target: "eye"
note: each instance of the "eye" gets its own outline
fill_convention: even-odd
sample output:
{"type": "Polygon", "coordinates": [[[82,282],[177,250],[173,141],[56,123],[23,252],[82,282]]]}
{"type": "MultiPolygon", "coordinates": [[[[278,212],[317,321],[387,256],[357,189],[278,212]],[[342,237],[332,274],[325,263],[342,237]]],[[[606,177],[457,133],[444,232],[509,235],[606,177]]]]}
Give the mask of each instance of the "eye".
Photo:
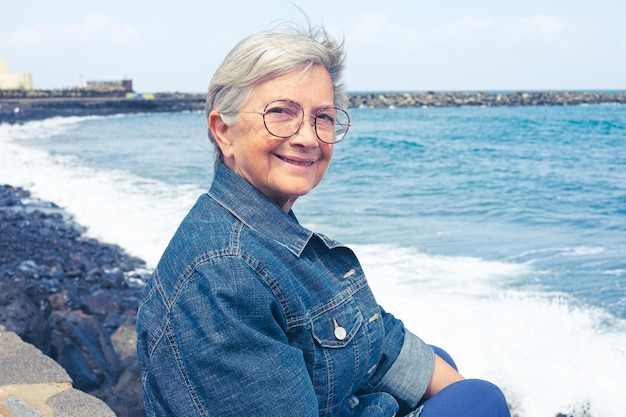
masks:
{"type": "Polygon", "coordinates": [[[289,113],[288,109],[284,107],[278,106],[274,106],[269,108],[264,112],[267,114],[280,114],[289,113]]]}
{"type": "Polygon", "coordinates": [[[316,115],[316,123],[320,123],[326,125],[334,125],[335,123],[335,111],[332,107],[328,109],[321,109],[316,115]]]}
{"type": "Polygon", "coordinates": [[[265,112],[267,116],[279,118],[291,118],[300,116],[300,108],[297,104],[286,101],[277,101],[272,103],[271,103],[266,107],[265,112]]]}

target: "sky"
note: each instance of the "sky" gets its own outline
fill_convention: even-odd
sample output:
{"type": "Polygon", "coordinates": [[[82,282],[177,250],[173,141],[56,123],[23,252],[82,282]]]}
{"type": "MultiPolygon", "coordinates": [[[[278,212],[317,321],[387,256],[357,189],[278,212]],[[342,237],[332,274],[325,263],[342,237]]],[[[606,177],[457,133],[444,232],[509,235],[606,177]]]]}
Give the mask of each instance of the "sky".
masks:
{"type": "Polygon", "coordinates": [[[0,60],[6,62],[13,72],[30,72],[36,89],[55,89],[79,86],[87,81],[131,79],[136,92],[205,92],[213,73],[230,49],[243,37],[285,21],[303,22],[298,5],[313,24],[324,25],[331,34],[345,41],[347,56],[345,80],[348,91],[502,91],[557,90],[626,90],[626,2],[619,0],[472,0],[365,0],[351,1],[329,0],[269,0],[225,0],[132,1],[44,0],[18,1],[2,0],[0,7],[0,60]]]}

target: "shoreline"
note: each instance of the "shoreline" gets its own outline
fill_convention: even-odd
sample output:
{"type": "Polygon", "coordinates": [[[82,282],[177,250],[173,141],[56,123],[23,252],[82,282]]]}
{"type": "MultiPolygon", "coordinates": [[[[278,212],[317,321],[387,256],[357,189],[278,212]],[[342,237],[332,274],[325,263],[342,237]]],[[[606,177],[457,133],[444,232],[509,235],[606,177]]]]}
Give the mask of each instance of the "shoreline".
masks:
{"type": "MultiPolygon", "coordinates": [[[[493,92],[403,92],[347,93],[347,108],[391,108],[414,107],[495,107],[550,106],[565,106],[599,104],[626,104],[626,91],[606,92],[565,91],[545,92],[513,92],[509,93],[493,92]]],[[[0,95],[0,123],[16,124],[55,117],[86,116],[104,116],[118,114],[168,112],[204,111],[205,94],[157,93],[149,98],[127,98],[119,96],[81,97],[4,98],[0,95]]]]}

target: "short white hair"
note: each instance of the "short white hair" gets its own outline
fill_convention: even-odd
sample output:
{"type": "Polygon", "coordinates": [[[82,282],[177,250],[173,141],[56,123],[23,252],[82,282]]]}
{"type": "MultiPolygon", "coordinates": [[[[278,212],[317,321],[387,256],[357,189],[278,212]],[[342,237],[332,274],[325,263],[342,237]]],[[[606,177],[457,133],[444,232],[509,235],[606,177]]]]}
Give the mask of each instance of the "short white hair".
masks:
{"type": "MultiPolygon", "coordinates": [[[[345,63],[345,55],[343,41],[340,42],[331,37],[323,27],[310,27],[304,28],[293,25],[259,32],[243,39],[228,54],[213,76],[209,85],[205,109],[207,117],[212,110],[220,111],[223,122],[230,126],[237,121],[239,110],[251,95],[256,85],[298,69],[305,71],[316,65],[320,65],[328,70],[333,84],[335,107],[344,108],[346,101],[345,91],[342,80],[345,63]]],[[[223,160],[223,156],[209,129],[209,138],[215,148],[215,157],[216,163],[223,160]]]]}

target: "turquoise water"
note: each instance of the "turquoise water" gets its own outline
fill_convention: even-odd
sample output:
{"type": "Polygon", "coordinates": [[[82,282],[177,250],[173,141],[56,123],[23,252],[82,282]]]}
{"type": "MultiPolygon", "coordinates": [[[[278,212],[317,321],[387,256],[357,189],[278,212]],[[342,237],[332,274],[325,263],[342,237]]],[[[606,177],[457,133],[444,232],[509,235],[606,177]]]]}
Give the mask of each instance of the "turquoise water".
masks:
{"type": "MultiPolygon", "coordinates": [[[[334,159],[321,186],[296,203],[294,210],[304,225],[334,237],[356,249],[380,304],[405,320],[406,325],[428,341],[450,349],[466,374],[495,379],[519,405],[520,416],[550,416],[589,405],[592,414],[603,417],[622,416],[626,403],[621,392],[626,382],[626,106],[590,106],[582,107],[351,109],[353,126],[347,138],[335,147],[334,159]]],[[[211,185],[213,158],[206,134],[206,122],[200,112],[57,119],[16,126],[0,125],[0,183],[25,186],[36,196],[54,201],[67,209],[95,237],[117,244],[154,265],[178,223],[198,195],[211,185]]]]}
{"type": "Polygon", "coordinates": [[[533,284],[543,284],[552,289],[570,293],[592,304],[605,307],[618,316],[626,319],[626,112],[624,107],[584,107],[357,110],[353,112],[356,126],[350,141],[337,147],[335,162],[315,199],[305,205],[313,219],[322,216],[336,234],[350,241],[372,243],[379,242],[398,243],[446,255],[460,255],[533,264],[538,272],[531,277],[533,284]]]}

